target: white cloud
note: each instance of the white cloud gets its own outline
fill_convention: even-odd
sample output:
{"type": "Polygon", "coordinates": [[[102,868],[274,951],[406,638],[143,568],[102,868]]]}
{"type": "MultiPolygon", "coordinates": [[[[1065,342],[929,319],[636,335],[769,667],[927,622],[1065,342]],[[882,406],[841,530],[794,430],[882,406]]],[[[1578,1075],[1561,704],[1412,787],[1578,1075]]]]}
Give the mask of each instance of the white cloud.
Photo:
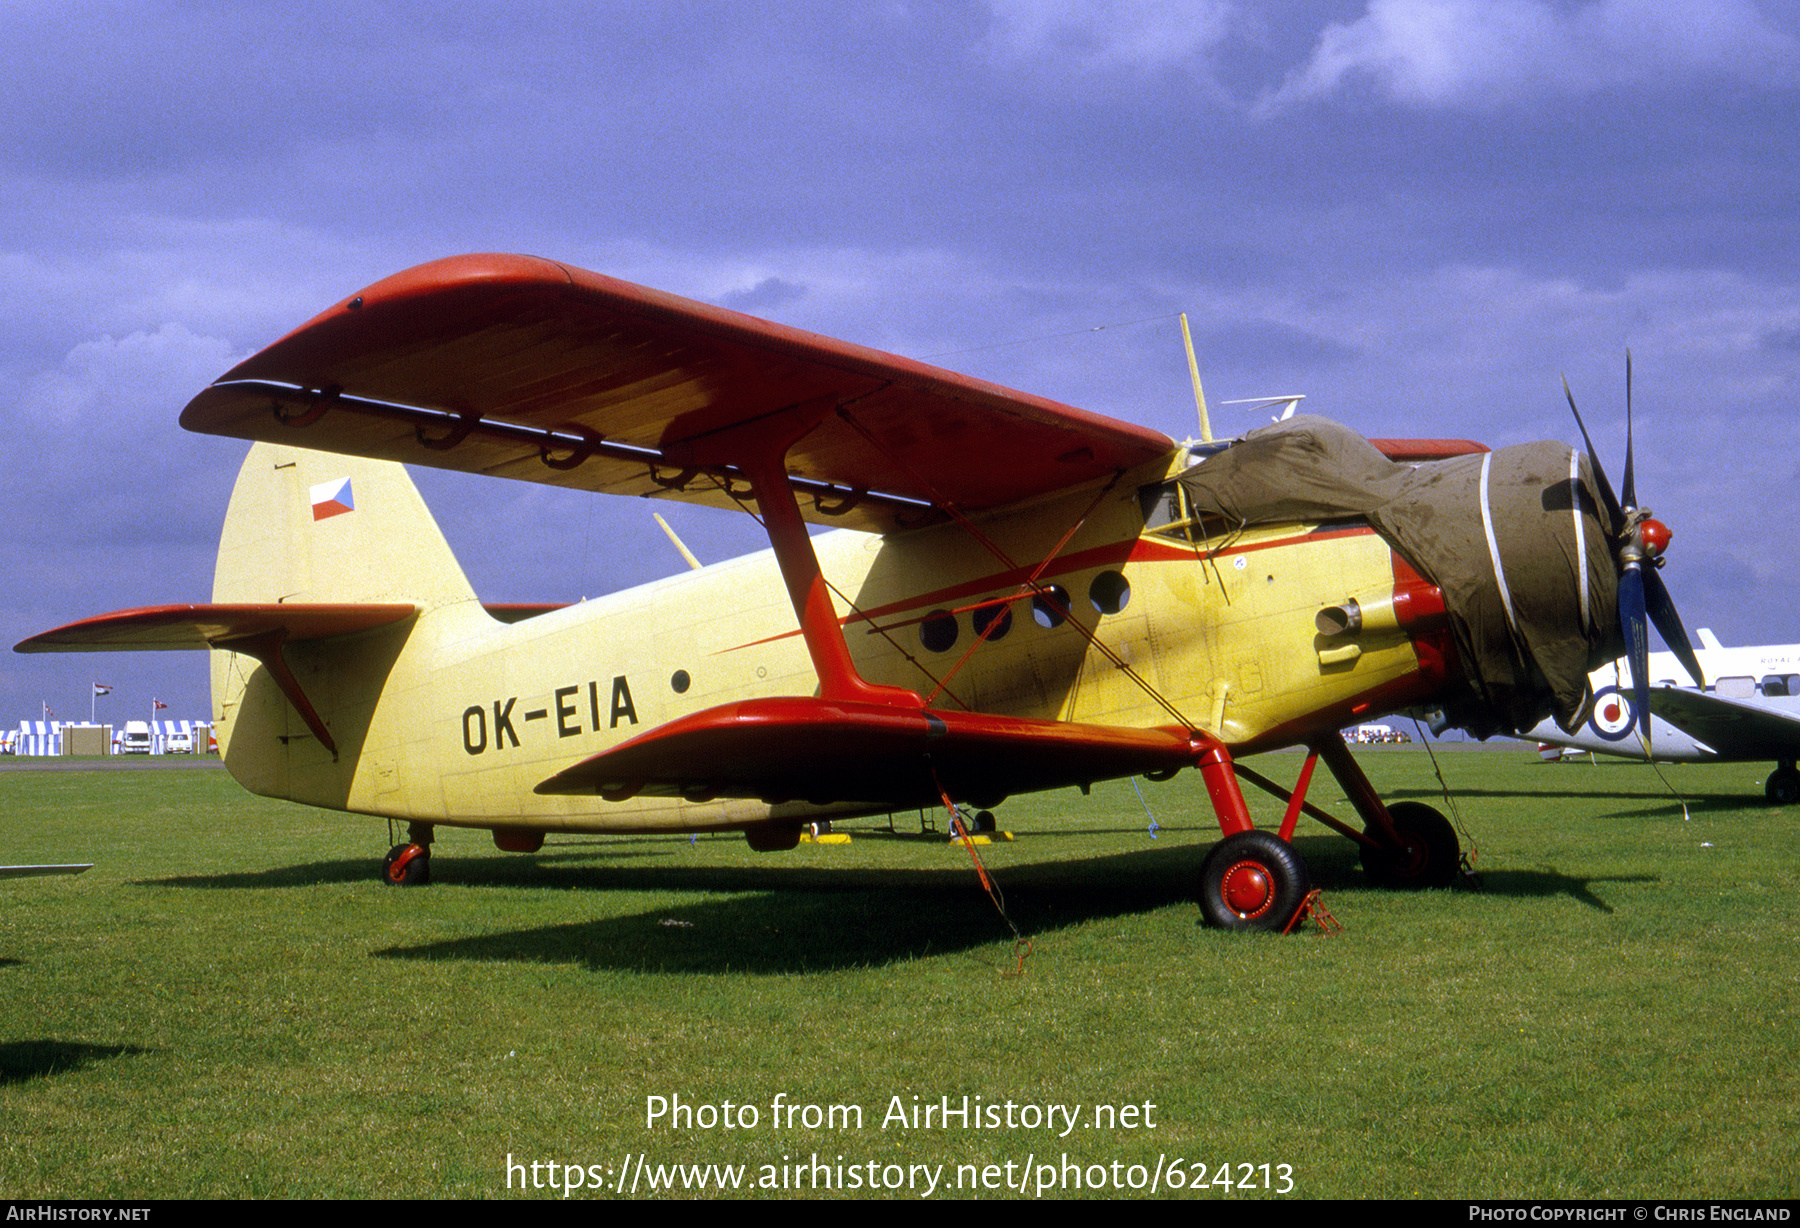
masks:
{"type": "Polygon", "coordinates": [[[1262,100],[1259,108],[1266,113],[1337,92],[1353,81],[1368,81],[1381,93],[1410,106],[1486,108],[1532,97],[1580,95],[1615,86],[1654,89],[1704,78],[1791,82],[1800,77],[1800,41],[1747,0],[1596,0],[1571,6],[1543,0],[1370,0],[1366,13],[1354,22],[1327,24],[1308,63],[1262,100]]]}
{"type": "Polygon", "coordinates": [[[231,344],[220,338],[197,335],[180,323],[168,323],[152,331],[139,331],[120,338],[105,336],[75,346],[59,368],[42,372],[28,385],[18,410],[24,423],[94,428],[94,419],[103,414],[110,420],[103,434],[116,434],[119,427],[154,413],[169,413],[168,395],[192,396],[234,363],[231,344]]]}

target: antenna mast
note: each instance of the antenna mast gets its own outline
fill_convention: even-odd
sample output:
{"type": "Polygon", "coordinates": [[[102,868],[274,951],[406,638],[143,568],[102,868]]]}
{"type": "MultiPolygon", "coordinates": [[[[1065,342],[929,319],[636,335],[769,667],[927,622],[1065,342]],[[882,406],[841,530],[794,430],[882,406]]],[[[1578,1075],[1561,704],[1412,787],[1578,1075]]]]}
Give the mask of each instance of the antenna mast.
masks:
{"type": "Polygon", "coordinates": [[[1184,311],[1180,316],[1181,329],[1194,392],[1202,442],[1213,442],[1210,424],[1187,317],[1184,311]]]}

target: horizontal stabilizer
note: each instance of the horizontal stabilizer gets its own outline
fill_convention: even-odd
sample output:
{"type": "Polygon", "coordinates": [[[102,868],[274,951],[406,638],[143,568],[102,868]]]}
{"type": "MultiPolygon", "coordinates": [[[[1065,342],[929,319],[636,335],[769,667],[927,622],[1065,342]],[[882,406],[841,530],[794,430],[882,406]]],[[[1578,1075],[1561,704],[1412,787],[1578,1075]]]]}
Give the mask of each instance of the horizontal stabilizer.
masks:
{"type": "Polygon", "coordinates": [[[179,604],[123,610],[75,622],[29,638],[15,645],[15,652],[126,651],[205,649],[284,631],[286,643],[325,639],[401,622],[416,615],[416,607],[409,603],[373,604],[241,603],[237,604],[179,604]]]}
{"type": "Polygon", "coordinates": [[[716,797],[755,798],[769,804],[802,801],[820,805],[851,803],[907,807],[940,803],[939,785],[952,799],[990,806],[1012,793],[1070,786],[1139,774],[1173,771],[1193,763],[1200,749],[1186,730],[1120,728],[967,712],[909,709],[863,702],[787,696],[723,705],[660,726],[557,774],[536,787],[539,794],[597,794],[611,801],[642,794],[709,800],[716,797]]]}
{"type": "Polygon", "coordinates": [[[1652,713],[1727,759],[1790,759],[1800,754],[1800,717],[1791,710],[1762,705],[1752,700],[1735,700],[1691,689],[1658,687],[1650,692],[1649,705],[1652,713]]]}

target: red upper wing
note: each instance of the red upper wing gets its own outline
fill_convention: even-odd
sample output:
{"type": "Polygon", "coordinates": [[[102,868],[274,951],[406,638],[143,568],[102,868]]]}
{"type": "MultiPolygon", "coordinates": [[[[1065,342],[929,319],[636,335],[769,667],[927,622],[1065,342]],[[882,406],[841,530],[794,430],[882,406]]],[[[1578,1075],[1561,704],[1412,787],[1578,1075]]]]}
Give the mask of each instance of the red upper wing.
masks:
{"type": "MultiPolygon", "coordinates": [[[[339,304],[235,368],[186,407],[181,423],[188,429],[618,493],[664,494],[678,467],[650,465],[663,451],[798,404],[828,399],[836,410],[789,452],[789,471],[802,479],[980,511],[1081,483],[1167,455],[1174,444],[1163,434],[908,360],[537,258],[474,254],[435,262],[387,278],[339,304]],[[579,463],[562,469],[546,462],[540,440],[511,426],[605,440],[579,463]],[[481,425],[442,451],[420,443],[455,435],[451,424],[407,410],[449,413],[481,425]],[[307,391],[342,390],[320,415],[306,415],[307,391]],[[295,416],[315,417],[306,426],[282,423],[295,416]]],[[[882,529],[905,519],[905,508],[869,503],[838,522],[882,529]]],[[[685,495],[718,502],[717,487],[701,474],[685,495]]],[[[552,445],[548,458],[566,463],[583,449],[552,445]]]]}

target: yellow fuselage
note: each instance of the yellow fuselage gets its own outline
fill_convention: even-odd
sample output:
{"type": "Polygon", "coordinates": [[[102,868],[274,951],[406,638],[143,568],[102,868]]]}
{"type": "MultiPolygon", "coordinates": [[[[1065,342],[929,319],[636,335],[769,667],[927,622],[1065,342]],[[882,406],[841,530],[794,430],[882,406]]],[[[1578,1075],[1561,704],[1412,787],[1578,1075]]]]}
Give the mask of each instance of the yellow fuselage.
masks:
{"type": "MultiPolygon", "coordinates": [[[[1171,463],[1127,475],[1097,501],[1093,487],[981,521],[983,540],[952,523],[885,537],[839,530],[812,539],[825,576],[835,586],[850,652],[863,678],[929,695],[932,706],[1113,726],[1193,726],[1247,752],[1295,742],[1421,699],[1418,653],[1399,630],[1364,635],[1352,659],[1329,661],[1313,618],[1323,605],[1394,590],[1395,562],[1387,544],[1359,523],[1275,526],[1208,537],[1179,520],[1147,530],[1143,490],[1162,486],[1177,466],[1171,463]],[[1080,527],[1036,579],[1068,596],[1069,620],[1050,614],[1022,584],[1077,521],[1080,527]],[[977,647],[976,621],[998,624],[977,647]]],[[[705,830],[825,812],[802,804],[535,795],[533,787],[558,771],[675,718],[738,699],[816,693],[819,685],[775,561],[766,551],[506,625],[472,599],[425,607],[412,622],[344,639],[289,645],[287,661],[340,743],[336,758],[310,736],[282,694],[251,658],[213,653],[219,741],[234,775],[253,792],[422,823],[549,830],[705,830]]]]}

